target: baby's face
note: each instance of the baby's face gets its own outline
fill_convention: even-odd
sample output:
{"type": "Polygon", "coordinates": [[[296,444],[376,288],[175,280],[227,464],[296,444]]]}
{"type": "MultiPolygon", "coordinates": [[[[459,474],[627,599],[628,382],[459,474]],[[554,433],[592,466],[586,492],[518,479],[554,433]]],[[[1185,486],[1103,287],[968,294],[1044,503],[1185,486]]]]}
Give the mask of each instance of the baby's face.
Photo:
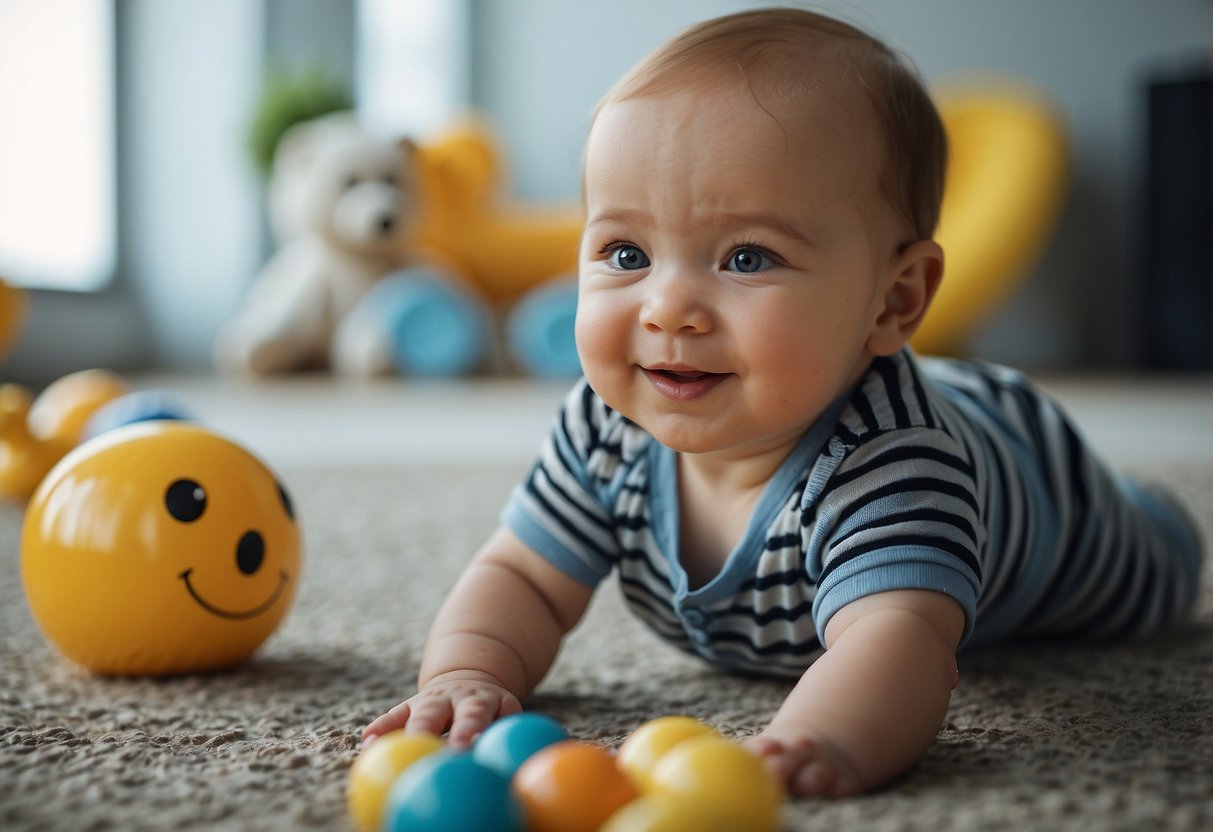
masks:
{"type": "Polygon", "coordinates": [[[576,330],[582,365],[593,388],[611,405],[677,451],[737,455],[766,452],[795,442],[826,407],[861,375],[871,358],[867,340],[881,311],[901,227],[879,192],[877,169],[880,157],[874,120],[863,107],[845,107],[823,98],[775,120],[742,88],[709,92],[681,92],[609,103],[599,114],[588,142],[585,167],[586,228],[580,255],[580,291],[576,330]]]}

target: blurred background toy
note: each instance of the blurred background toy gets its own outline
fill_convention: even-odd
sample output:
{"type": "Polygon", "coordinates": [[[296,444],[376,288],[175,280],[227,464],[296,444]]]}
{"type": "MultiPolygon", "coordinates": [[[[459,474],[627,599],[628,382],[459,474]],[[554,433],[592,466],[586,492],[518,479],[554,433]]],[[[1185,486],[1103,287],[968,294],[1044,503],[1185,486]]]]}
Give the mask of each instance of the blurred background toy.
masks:
{"type": "Polygon", "coordinates": [[[583,224],[580,208],[576,204],[528,202],[510,198],[503,168],[503,152],[486,119],[468,118],[418,148],[418,164],[420,191],[417,226],[409,245],[448,263],[487,299],[504,323],[507,355],[522,372],[549,377],[574,377],[580,372],[571,327],[576,305],[575,283],[580,236],[583,224]]]}
{"type": "Polygon", "coordinates": [[[935,97],[949,137],[949,166],[936,239],[945,251],[944,277],[927,316],[911,342],[918,351],[928,354],[965,355],[973,337],[1029,276],[1054,231],[1066,196],[1069,173],[1068,143],[1060,115],[1044,94],[1021,82],[993,80],[943,88],[935,97]]]}
{"type": "Polygon", "coordinates": [[[413,212],[413,146],[411,140],[376,137],[362,128],[352,113],[338,112],[301,122],[287,130],[276,145],[268,187],[268,212],[275,239],[280,247],[254,279],[243,308],[215,335],[214,360],[221,370],[262,375],[333,366],[359,373],[358,354],[333,357],[344,349],[343,323],[348,313],[375,283],[407,261],[405,241],[413,212]]]}
{"type": "Polygon", "coordinates": [[[0,277],[0,359],[4,358],[16,343],[24,324],[27,303],[24,292],[17,288],[9,285],[0,277]]]}
{"type": "Polygon", "coordinates": [[[30,610],[43,635],[67,658],[95,672],[116,675],[166,675],[212,670],[244,661],[274,631],[290,607],[300,576],[301,534],[288,494],[274,474],[246,449],[199,426],[168,420],[128,425],[93,438],[69,452],[40,483],[27,508],[21,538],[22,579],[30,610]]]}
{"type": "Polygon", "coordinates": [[[394,374],[423,377],[452,377],[465,375],[485,366],[492,350],[493,314],[481,296],[455,273],[435,266],[412,266],[389,274],[376,283],[350,312],[347,318],[343,348],[333,356],[338,372],[368,376],[394,374]]]}
{"type": "MultiPolygon", "coordinates": [[[[575,276],[581,220],[576,206],[529,204],[505,198],[500,149],[484,121],[470,118],[427,142],[391,141],[368,134],[349,111],[312,116],[283,129],[272,154],[267,199],[270,224],[281,247],[255,279],[244,308],[215,336],[214,360],[220,370],[264,375],[325,367],[343,375],[463,376],[487,368],[507,368],[542,377],[573,377],[580,372],[571,327],[576,306],[575,276]]],[[[258,130],[258,152],[262,157],[286,113],[272,118],[261,114],[270,123],[258,130]]]]}
{"type": "Polygon", "coordinates": [[[493,303],[514,301],[550,280],[575,274],[583,219],[576,204],[535,204],[509,198],[501,148],[486,119],[468,118],[418,148],[419,183],[421,190],[416,230],[410,244],[444,257],[462,271],[468,280],[493,303]]]}

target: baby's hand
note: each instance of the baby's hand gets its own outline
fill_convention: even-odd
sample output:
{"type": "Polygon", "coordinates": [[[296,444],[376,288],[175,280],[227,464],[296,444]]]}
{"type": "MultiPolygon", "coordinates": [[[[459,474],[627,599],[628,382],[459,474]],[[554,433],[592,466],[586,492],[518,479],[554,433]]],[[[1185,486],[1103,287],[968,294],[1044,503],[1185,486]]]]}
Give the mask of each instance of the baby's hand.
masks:
{"type": "Polygon", "coordinates": [[[409,733],[424,732],[440,735],[449,730],[448,742],[454,748],[464,748],[494,720],[523,710],[519,700],[492,677],[475,671],[456,671],[433,679],[413,697],[399,704],[370,723],[363,731],[363,744],[387,732],[403,728],[409,733]]]}
{"type": "Polygon", "coordinates": [[[855,794],[862,789],[859,778],[846,758],[832,746],[803,732],[785,727],[780,729],[769,727],[764,731],[746,741],[745,747],[765,761],[768,767],[784,784],[789,795],[793,797],[808,797],[817,796],[840,798],[855,794]]]}

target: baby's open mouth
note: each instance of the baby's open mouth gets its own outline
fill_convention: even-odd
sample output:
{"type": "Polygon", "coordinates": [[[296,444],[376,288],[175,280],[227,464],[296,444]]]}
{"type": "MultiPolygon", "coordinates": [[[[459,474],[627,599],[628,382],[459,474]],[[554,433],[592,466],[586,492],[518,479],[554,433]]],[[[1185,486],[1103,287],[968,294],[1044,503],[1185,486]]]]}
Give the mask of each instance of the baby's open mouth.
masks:
{"type": "Polygon", "coordinates": [[[732,374],[717,373],[698,370],[655,367],[656,368],[642,368],[648,379],[663,396],[677,401],[687,401],[699,398],[709,392],[732,374]]]}

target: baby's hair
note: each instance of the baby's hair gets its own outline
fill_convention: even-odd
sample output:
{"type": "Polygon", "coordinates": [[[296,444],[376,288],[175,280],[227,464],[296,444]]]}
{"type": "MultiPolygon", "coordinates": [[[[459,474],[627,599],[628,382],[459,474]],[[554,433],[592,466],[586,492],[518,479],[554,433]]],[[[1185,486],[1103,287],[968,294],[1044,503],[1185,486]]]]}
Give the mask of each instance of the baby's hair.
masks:
{"type": "Polygon", "coordinates": [[[938,221],[947,160],[947,140],[941,118],[912,65],[880,40],[845,22],[802,9],[772,8],[735,13],[697,24],[658,48],[620,80],[598,105],[685,88],[687,84],[710,84],[737,72],[763,107],[759,91],[778,101],[794,101],[833,82],[843,84],[843,90],[866,96],[883,131],[885,158],[879,181],[886,198],[906,223],[915,240],[931,239],[938,221]]]}

